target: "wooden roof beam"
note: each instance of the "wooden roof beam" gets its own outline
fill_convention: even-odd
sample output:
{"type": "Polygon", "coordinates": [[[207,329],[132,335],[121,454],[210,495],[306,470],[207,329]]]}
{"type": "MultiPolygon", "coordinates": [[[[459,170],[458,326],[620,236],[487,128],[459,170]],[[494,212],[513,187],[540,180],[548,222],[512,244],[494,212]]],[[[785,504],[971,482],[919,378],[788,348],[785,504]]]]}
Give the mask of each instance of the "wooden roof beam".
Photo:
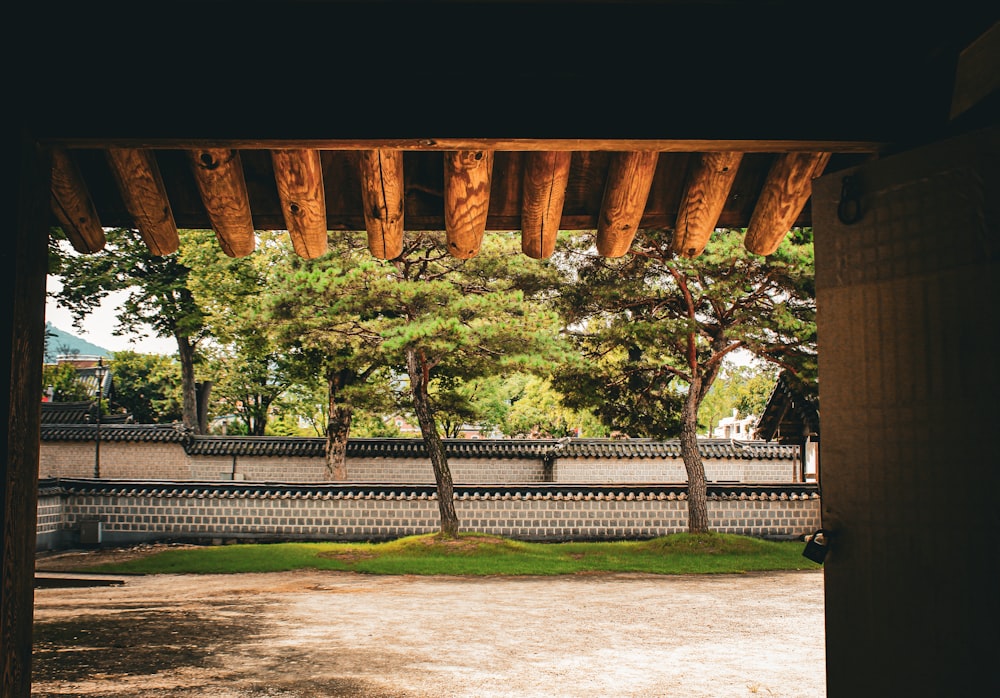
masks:
{"type": "Polygon", "coordinates": [[[76,251],[83,254],[99,252],[106,245],[106,238],[93,202],[86,184],[76,165],[66,150],[58,147],[51,150],[52,160],[51,206],[67,238],[76,251]]]}
{"type": "Polygon", "coordinates": [[[114,147],[107,150],[107,157],[125,205],[146,245],[153,255],[164,256],[177,251],[179,244],[177,228],[159,169],[152,151],[140,148],[120,148],[114,147]]]}
{"type": "Polygon", "coordinates": [[[230,257],[244,257],[255,250],[255,238],[248,193],[239,151],[222,148],[205,148],[189,151],[189,156],[199,191],[221,249],[230,257]]]}
{"type": "Polygon", "coordinates": [[[364,214],[369,250],[377,259],[394,259],[402,254],[404,231],[404,175],[402,150],[370,150],[359,153],[359,167],[361,180],[364,214]]]}
{"type": "Polygon", "coordinates": [[[444,211],[448,250],[455,257],[461,259],[471,258],[479,252],[486,226],[489,204],[494,154],[492,150],[448,151],[444,156],[444,211]]]}
{"type": "Polygon", "coordinates": [[[531,152],[526,155],[523,178],[521,222],[522,230],[522,253],[536,259],[545,259],[553,254],[560,225],[569,177],[572,151],[548,151],[544,152],[531,152]]]}
{"type": "Polygon", "coordinates": [[[824,152],[811,153],[785,153],[778,155],[771,167],[745,233],[744,246],[752,253],[765,256],[773,253],[783,240],[811,196],[813,179],[821,175],[829,161],[831,154],[824,152]]]}
{"type": "Polygon", "coordinates": [[[314,149],[272,150],[272,162],[285,223],[295,252],[300,256],[307,259],[317,258],[328,251],[325,194],[322,165],[319,151],[314,149]]]}
{"type": "Polygon", "coordinates": [[[743,154],[738,152],[713,152],[701,154],[695,161],[693,169],[689,175],[679,207],[672,246],[675,253],[690,258],[700,255],[704,249],[717,225],[737,172],[743,154]]]}
{"type": "Polygon", "coordinates": [[[627,253],[638,229],[650,190],[658,161],[658,153],[645,151],[615,153],[611,160],[599,216],[596,244],[598,253],[605,257],[620,257],[627,253]]]}

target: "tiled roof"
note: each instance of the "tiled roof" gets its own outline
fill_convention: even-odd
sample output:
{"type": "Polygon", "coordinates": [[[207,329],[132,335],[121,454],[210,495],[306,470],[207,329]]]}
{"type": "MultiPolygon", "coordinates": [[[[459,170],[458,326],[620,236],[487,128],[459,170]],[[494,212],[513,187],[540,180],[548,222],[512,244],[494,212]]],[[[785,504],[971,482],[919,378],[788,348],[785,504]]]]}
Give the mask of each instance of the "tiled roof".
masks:
{"type": "Polygon", "coordinates": [[[94,418],[96,404],[91,401],[74,401],[70,402],[41,402],[41,424],[75,424],[90,423],[94,418]]]}
{"type": "MultiPolygon", "coordinates": [[[[562,446],[557,455],[561,458],[677,458],[681,456],[680,440],[660,441],[629,439],[627,440],[571,440],[562,446]]],[[[705,459],[787,459],[794,457],[794,447],[758,441],[742,441],[727,439],[699,439],[698,446],[701,457],[705,459]]]]}
{"type": "MultiPolygon", "coordinates": [[[[156,481],[152,480],[118,480],[75,478],[56,478],[39,480],[39,489],[47,494],[220,498],[345,499],[397,500],[402,499],[437,499],[435,485],[303,484],[156,481]]],[[[687,486],[682,484],[660,485],[454,485],[455,499],[459,501],[482,499],[507,500],[682,500],[687,498],[687,486]]],[[[708,485],[708,498],[715,500],[803,500],[820,498],[817,484],[758,484],[754,485],[708,485]]]]}
{"type": "MultiPolygon", "coordinates": [[[[188,451],[191,455],[238,455],[323,457],[325,450],[325,438],[284,437],[232,437],[194,436],[188,451]]],[[[447,455],[454,458],[543,458],[556,442],[549,440],[519,440],[442,439],[447,455]]],[[[427,448],[422,438],[361,438],[348,440],[347,453],[348,457],[427,458],[427,448]]]]}
{"type": "MultiPolygon", "coordinates": [[[[101,440],[123,442],[176,442],[183,443],[191,438],[191,434],[179,425],[153,425],[107,424],[101,423],[100,428],[101,440]]],[[[93,441],[97,424],[41,424],[41,441],[93,441]]]]}
{"type": "Polygon", "coordinates": [[[227,436],[199,436],[193,437],[187,451],[190,455],[207,456],[229,455],[286,457],[290,456],[307,457],[320,457],[324,456],[325,438],[227,436]]]}
{"type": "Polygon", "coordinates": [[[775,439],[781,443],[788,441],[799,442],[806,431],[817,436],[820,431],[818,388],[815,384],[808,384],[796,379],[786,371],[782,371],[778,378],[762,414],[757,423],[757,434],[762,438],[770,441],[775,439]]]}
{"type": "MultiPolygon", "coordinates": [[[[450,458],[519,458],[530,459],[553,458],[680,458],[680,441],[585,439],[560,440],[548,439],[443,439],[446,452],[450,458]]],[[[205,436],[191,434],[178,425],[101,425],[101,439],[111,441],[166,441],[184,443],[187,454],[204,456],[320,457],[324,455],[325,439],[297,437],[205,436]]],[[[700,439],[698,447],[704,459],[789,459],[794,457],[794,447],[764,442],[745,442],[721,439],[700,439]]],[[[348,457],[427,458],[425,442],[418,438],[362,438],[348,440],[347,453],[348,457]]],[[[93,440],[95,425],[43,425],[41,438],[45,441],[93,440]]]]}
{"type": "MultiPolygon", "coordinates": [[[[442,439],[448,457],[463,458],[543,458],[557,441],[547,439],[533,440],[523,439],[442,439]]],[[[348,446],[348,455],[356,457],[397,457],[420,458],[428,457],[424,439],[414,438],[374,438],[372,439],[350,439],[348,446]]]]}

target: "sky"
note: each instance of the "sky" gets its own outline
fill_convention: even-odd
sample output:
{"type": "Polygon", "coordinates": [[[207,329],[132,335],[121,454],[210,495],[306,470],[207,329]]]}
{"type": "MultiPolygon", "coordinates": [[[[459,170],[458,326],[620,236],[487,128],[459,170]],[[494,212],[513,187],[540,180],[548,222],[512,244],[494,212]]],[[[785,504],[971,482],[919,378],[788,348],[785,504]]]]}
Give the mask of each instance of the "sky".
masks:
{"type": "MultiPolygon", "coordinates": [[[[151,353],[173,355],[177,350],[176,341],[172,338],[114,336],[113,331],[117,323],[117,306],[127,294],[123,292],[109,295],[98,309],[85,319],[81,330],[74,327],[71,313],[66,309],[58,305],[51,296],[47,296],[45,316],[46,321],[63,331],[85,340],[112,352],[128,350],[144,353],[151,353]]],[[[47,280],[47,290],[50,294],[62,288],[57,276],[48,275],[47,280]]]]}

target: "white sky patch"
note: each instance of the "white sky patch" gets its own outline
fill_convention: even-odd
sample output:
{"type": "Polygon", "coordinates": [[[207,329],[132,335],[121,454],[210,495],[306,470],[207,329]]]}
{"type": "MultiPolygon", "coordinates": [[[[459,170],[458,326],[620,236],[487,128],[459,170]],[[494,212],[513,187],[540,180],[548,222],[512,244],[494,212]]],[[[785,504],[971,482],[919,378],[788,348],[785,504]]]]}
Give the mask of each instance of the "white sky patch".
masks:
{"type": "Polygon", "coordinates": [[[172,355],[177,351],[177,343],[172,337],[162,338],[153,336],[150,328],[150,336],[146,337],[124,335],[118,337],[112,333],[116,327],[119,308],[128,294],[124,291],[109,294],[98,308],[85,318],[80,330],[74,326],[71,312],[58,304],[56,300],[48,294],[58,292],[61,288],[61,282],[58,277],[50,275],[47,278],[47,293],[45,315],[45,320],[61,330],[113,352],[129,350],[141,353],[148,353],[172,355]]]}

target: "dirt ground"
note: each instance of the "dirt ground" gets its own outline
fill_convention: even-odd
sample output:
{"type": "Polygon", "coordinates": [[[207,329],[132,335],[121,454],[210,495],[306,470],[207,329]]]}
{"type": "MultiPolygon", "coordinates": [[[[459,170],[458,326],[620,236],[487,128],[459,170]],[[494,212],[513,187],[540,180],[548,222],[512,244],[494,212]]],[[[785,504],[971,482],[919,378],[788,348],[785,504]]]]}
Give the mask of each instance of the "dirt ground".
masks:
{"type": "Polygon", "coordinates": [[[82,577],[58,572],[75,555],[97,556],[92,552],[40,557],[37,564],[32,696],[279,698],[343,696],[374,698],[510,698],[651,697],[718,698],[753,696],[819,698],[826,696],[822,571],[696,576],[598,574],[545,578],[387,577],[316,571],[259,574],[124,576],[94,579],[92,584],[124,583],[112,586],[60,586],[82,577]]]}

